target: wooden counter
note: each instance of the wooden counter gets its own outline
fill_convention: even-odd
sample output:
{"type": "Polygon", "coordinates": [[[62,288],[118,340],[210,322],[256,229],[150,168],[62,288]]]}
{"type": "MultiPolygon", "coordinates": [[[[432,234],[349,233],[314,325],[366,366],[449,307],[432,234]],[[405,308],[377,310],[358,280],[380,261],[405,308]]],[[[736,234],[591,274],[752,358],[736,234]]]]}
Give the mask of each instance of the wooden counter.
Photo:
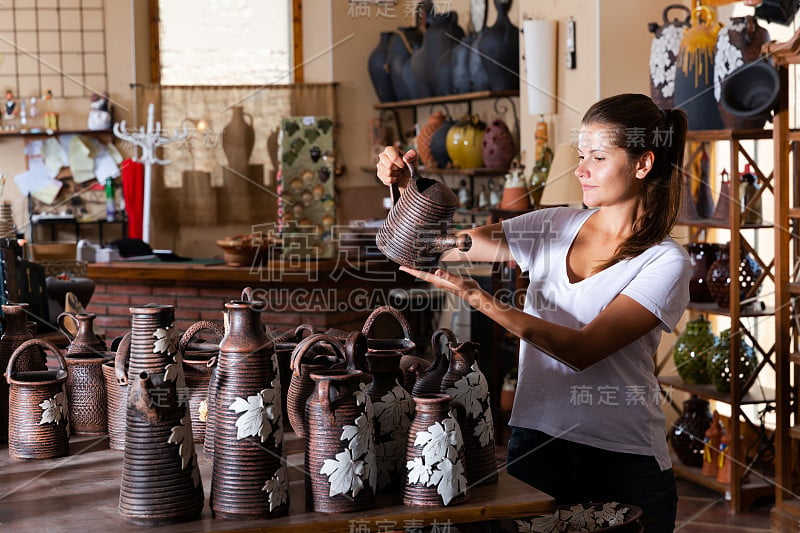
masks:
{"type": "Polygon", "coordinates": [[[304,489],[299,467],[292,468],[290,492],[290,514],[286,517],[257,521],[225,521],[212,518],[208,503],[211,484],[211,464],[199,446],[198,457],[206,498],[201,520],[162,527],[139,527],[126,523],[118,513],[119,493],[123,457],[122,452],[108,449],[106,438],[94,439],[82,437],[72,439],[69,457],[39,461],[10,460],[6,444],[0,448],[0,530],[105,532],[146,531],[179,533],[197,531],[286,532],[345,533],[350,531],[371,532],[398,530],[409,531],[436,523],[442,532],[447,525],[525,517],[549,511],[554,504],[551,497],[502,472],[498,484],[471,489],[469,500],[457,506],[434,508],[414,508],[403,506],[399,495],[380,495],[375,508],[364,512],[331,514],[306,512],[304,508],[304,489]]]}
{"type": "Polygon", "coordinates": [[[87,310],[97,315],[96,327],[110,338],[123,334],[130,329],[130,307],[150,303],[176,305],[176,321],[178,329],[184,329],[197,320],[221,320],[224,302],[239,298],[243,287],[252,287],[268,304],[262,316],[265,323],[279,330],[293,328],[304,322],[322,330],[332,328],[348,331],[360,328],[367,316],[376,308],[387,303],[391,290],[422,285],[418,280],[398,270],[396,265],[383,258],[366,261],[354,261],[345,254],[336,258],[313,261],[274,260],[258,267],[233,267],[215,262],[205,264],[196,262],[119,262],[90,264],[87,274],[97,285],[87,310]]]}

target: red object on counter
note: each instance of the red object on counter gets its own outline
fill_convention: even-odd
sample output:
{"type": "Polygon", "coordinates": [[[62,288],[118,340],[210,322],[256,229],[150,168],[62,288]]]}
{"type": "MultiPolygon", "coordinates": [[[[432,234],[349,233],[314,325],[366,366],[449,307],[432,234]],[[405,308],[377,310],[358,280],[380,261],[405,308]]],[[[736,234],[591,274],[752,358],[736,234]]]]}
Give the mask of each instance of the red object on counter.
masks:
{"type": "Polygon", "coordinates": [[[143,235],[143,211],[144,189],[144,165],[131,159],[125,159],[121,165],[123,195],[128,216],[128,238],[137,239],[142,239],[143,235]]]}

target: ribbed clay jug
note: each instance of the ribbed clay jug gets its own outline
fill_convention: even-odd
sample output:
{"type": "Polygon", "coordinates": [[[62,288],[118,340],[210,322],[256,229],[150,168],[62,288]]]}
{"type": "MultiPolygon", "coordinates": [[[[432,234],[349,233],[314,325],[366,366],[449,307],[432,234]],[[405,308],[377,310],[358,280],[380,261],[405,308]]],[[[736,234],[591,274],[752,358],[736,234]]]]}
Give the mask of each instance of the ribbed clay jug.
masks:
{"type": "MultiPolygon", "coordinates": [[[[28,304],[2,305],[3,315],[1,319],[3,326],[3,332],[0,338],[0,369],[5,369],[14,351],[24,342],[33,338],[27,323],[28,309],[28,304]]],[[[31,370],[46,370],[46,360],[38,345],[29,347],[18,359],[16,366],[17,372],[23,372],[31,370]]],[[[0,442],[6,442],[8,438],[9,390],[7,380],[0,379],[0,442]]]]}
{"type": "Polygon", "coordinates": [[[362,386],[371,381],[371,376],[359,370],[345,370],[318,371],[311,374],[315,387],[307,402],[305,414],[308,432],[305,449],[305,488],[307,509],[317,512],[349,512],[366,510],[374,506],[377,477],[375,453],[372,405],[369,397],[362,386]]]}
{"type": "Polygon", "coordinates": [[[450,361],[448,370],[442,378],[441,391],[452,397],[454,402],[461,405],[465,412],[462,428],[465,449],[466,469],[467,478],[471,486],[495,482],[499,479],[495,453],[494,427],[488,383],[486,378],[478,366],[479,343],[469,341],[459,343],[449,343],[450,361]]]}
{"type": "Polygon", "coordinates": [[[219,346],[218,342],[191,343],[200,331],[209,331],[216,339],[220,339],[224,336],[223,325],[210,321],[199,321],[189,326],[181,337],[178,349],[182,356],[187,389],[186,393],[193,427],[193,434],[196,442],[204,442],[209,406],[208,395],[213,363],[219,352],[219,346]]]}
{"type": "Polygon", "coordinates": [[[415,397],[415,414],[408,436],[406,451],[406,475],[403,490],[403,503],[408,506],[419,507],[438,507],[463,503],[468,497],[468,488],[462,432],[453,410],[451,397],[445,394],[433,394],[415,397]]]}
{"type": "Polygon", "coordinates": [[[381,252],[392,261],[405,266],[421,269],[432,269],[438,264],[441,253],[448,249],[457,248],[462,251],[468,251],[471,247],[471,238],[467,235],[448,235],[447,232],[459,203],[456,195],[443,183],[432,179],[420,177],[415,168],[408,164],[412,176],[401,196],[398,187],[393,184],[390,188],[393,205],[376,236],[376,243],[381,252]]]}
{"type": "Polygon", "coordinates": [[[128,380],[138,379],[141,372],[147,372],[153,374],[163,372],[166,366],[174,363],[174,356],[177,352],[179,337],[178,331],[174,325],[175,307],[171,305],[151,304],[130,308],[131,316],[131,335],[130,354],[128,366],[128,380]]]}
{"type": "Polygon", "coordinates": [[[107,395],[102,366],[113,358],[113,354],[108,352],[106,344],[94,331],[93,325],[96,315],[89,313],[76,314],[65,312],[58,315],[57,322],[62,333],[71,340],[64,354],[67,363],[68,377],[66,386],[68,396],[71,431],[77,435],[100,435],[107,433],[107,395]],[[74,321],[76,335],[72,334],[70,329],[65,324],[65,319],[74,321]]]}
{"type": "MultiPolygon", "coordinates": [[[[204,494],[195,450],[190,417],[181,391],[185,386],[182,366],[179,361],[170,365],[165,371],[153,373],[143,371],[129,381],[129,392],[126,422],[126,441],[123,456],[123,470],[120,488],[119,511],[125,520],[140,525],[163,525],[199,519],[204,503],[204,494]]],[[[175,345],[166,346],[155,341],[152,349],[179,357],[175,345]]]]}
{"type": "Polygon", "coordinates": [[[344,369],[347,365],[347,357],[344,347],[339,340],[332,336],[323,334],[313,334],[298,343],[293,353],[290,366],[291,375],[287,397],[287,406],[290,423],[296,435],[304,438],[307,434],[307,427],[305,419],[305,405],[314,388],[314,383],[310,376],[314,372],[332,369],[344,369]]]}
{"type": "Polygon", "coordinates": [[[69,440],[68,401],[66,391],[67,368],[64,358],[56,347],[44,340],[32,339],[24,342],[14,351],[4,369],[6,377],[3,381],[9,386],[9,397],[10,410],[8,418],[9,430],[8,438],[10,457],[18,459],[47,459],[67,455],[69,440]],[[48,349],[58,360],[60,367],[56,370],[20,370],[18,362],[31,347],[48,349]]]}
{"type": "Polygon", "coordinates": [[[127,413],[128,390],[127,377],[130,348],[130,332],[125,334],[117,348],[114,360],[104,363],[102,367],[105,383],[107,402],[107,429],[109,437],[109,448],[117,450],[125,450],[125,425],[127,413]]]}
{"type": "Polygon", "coordinates": [[[402,386],[402,374],[400,363],[403,353],[397,350],[371,350],[366,353],[367,370],[374,378],[367,391],[372,403],[374,415],[375,447],[383,452],[377,455],[377,491],[388,491],[394,494],[400,487],[405,460],[405,445],[414,410],[413,396],[402,386]]]}
{"type": "Polygon", "coordinates": [[[217,390],[211,415],[214,420],[214,450],[211,492],[211,510],[215,517],[230,519],[259,519],[275,517],[288,513],[288,477],[283,461],[283,429],[281,411],[281,391],[272,339],[267,336],[261,323],[260,314],[249,301],[232,301],[225,304],[229,322],[229,326],[220,342],[217,375],[217,390]]]}

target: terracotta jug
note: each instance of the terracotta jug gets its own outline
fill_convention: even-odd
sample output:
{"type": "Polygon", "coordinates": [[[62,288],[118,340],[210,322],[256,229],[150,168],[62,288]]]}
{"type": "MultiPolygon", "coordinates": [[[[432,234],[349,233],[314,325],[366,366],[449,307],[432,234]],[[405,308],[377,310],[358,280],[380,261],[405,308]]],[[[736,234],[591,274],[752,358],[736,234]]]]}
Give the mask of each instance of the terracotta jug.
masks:
{"type": "Polygon", "coordinates": [[[464,443],[460,426],[453,414],[451,397],[445,394],[433,394],[415,397],[415,414],[408,436],[406,451],[406,474],[403,489],[403,503],[408,506],[417,507],[438,507],[463,503],[468,497],[468,485],[466,474],[464,443]],[[447,434],[446,445],[435,448],[431,445],[433,435],[447,434]],[[445,471],[450,475],[441,475],[445,471]]]}
{"type": "Polygon", "coordinates": [[[223,325],[210,321],[199,321],[189,326],[181,337],[178,346],[178,350],[182,357],[187,388],[186,393],[192,423],[195,442],[204,442],[209,408],[208,395],[212,369],[219,354],[219,342],[191,343],[196,335],[202,331],[207,331],[213,334],[217,339],[221,339],[224,335],[223,325]]]}
{"type": "Polygon", "coordinates": [[[402,196],[395,184],[390,188],[393,205],[385,221],[378,231],[376,237],[376,245],[385,256],[399,264],[420,269],[430,269],[436,266],[442,252],[452,248],[467,252],[471,247],[471,238],[467,235],[448,235],[447,232],[459,203],[456,195],[445,184],[432,179],[420,177],[413,165],[408,164],[412,176],[402,196]]]}
{"type": "Polygon", "coordinates": [[[164,372],[167,365],[175,364],[179,337],[178,331],[175,327],[175,307],[171,305],[151,304],[131,308],[131,336],[127,380],[136,380],[143,371],[152,374],[164,372]]]}
{"type": "Polygon", "coordinates": [[[10,457],[18,459],[47,459],[67,455],[69,442],[68,401],[66,391],[67,369],[66,362],[58,349],[46,341],[35,339],[30,339],[19,345],[10,358],[4,370],[6,378],[2,381],[8,384],[10,411],[8,417],[8,449],[10,457]],[[60,364],[58,370],[44,370],[24,371],[20,370],[18,363],[31,347],[48,349],[57,359],[60,364]]]}
{"type": "Polygon", "coordinates": [[[232,301],[225,304],[229,325],[219,345],[219,357],[217,363],[217,388],[212,415],[214,422],[214,452],[211,491],[211,508],[213,516],[228,519],[248,519],[253,520],[280,516],[288,513],[288,480],[286,468],[283,464],[283,430],[280,399],[281,392],[272,340],[267,335],[261,323],[260,314],[248,301],[232,301]]]}
{"type": "Polygon", "coordinates": [[[478,367],[479,344],[471,341],[447,344],[451,353],[449,367],[441,381],[441,392],[447,394],[453,398],[454,403],[459,404],[463,407],[465,414],[461,425],[464,439],[467,478],[471,486],[495,482],[498,478],[495,453],[494,425],[487,379],[478,367]]]}
{"type": "Polygon", "coordinates": [[[449,358],[447,354],[449,349],[442,349],[442,337],[445,337],[446,343],[445,348],[452,343],[456,343],[457,339],[454,333],[448,328],[439,328],[433,334],[431,340],[432,353],[434,357],[433,363],[424,368],[421,364],[416,364],[409,369],[417,375],[412,393],[414,397],[427,394],[435,394],[441,391],[443,377],[448,370],[449,366],[449,358]]]}
{"type": "Polygon", "coordinates": [[[402,373],[400,369],[400,363],[403,353],[397,350],[373,350],[366,353],[367,370],[373,376],[373,380],[367,391],[372,403],[374,415],[375,446],[384,451],[377,458],[378,473],[376,490],[396,493],[400,486],[405,458],[405,445],[414,410],[414,403],[411,395],[402,385],[402,373]]]}
{"type": "Polygon", "coordinates": [[[57,316],[57,323],[61,331],[70,341],[65,353],[66,355],[104,353],[108,348],[104,340],[97,335],[94,330],[94,322],[97,316],[92,313],[77,313],[63,312],[57,316]],[[64,322],[69,319],[74,323],[74,328],[69,328],[64,322]],[[77,331],[73,336],[72,330],[77,331]]]}
{"type": "MultiPolygon", "coordinates": [[[[3,326],[3,332],[0,338],[0,369],[5,369],[14,351],[24,342],[33,338],[27,323],[28,309],[28,304],[1,305],[3,315],[1,319],[3,326]]],[[[46,360],[43,352],[36,346],[30,346],[19,358],[16,364],[17,371],[21,372],[46,369],[46,360]]],[[[6,442],[8,438],[9,388],[6,380],[0,379],[0,442],[6,442]]]]}
{"type": "Polygon", "coordinates": [[[300,437],[306,437],[305,405],[314,387],[314,383],[311,377],[312,373],[332,369],[344,369],[347,365],[347,358],[344,347],[339,340],[332,336],[323,334],[313,334],[298,343],[292,355],[290,367],[291,373],[289,388],[287,392],[287,406],[290,423],[296,435],[300,437]]]}
{"type": "Polygon", "coordinates": [[[374,433],[371,401],[361,386],[371,381],[371,376],[359,370],[326,370],[312,373],[311,378],[315,384],[313,392],[308,399],[305,411],[308,431],[305,449],[305,487],[307,509],[317,512],[349,512],[366,510],[374,506],[377,469],[375,461],[374,433]],[[362,463],[363,468],[351,468],[354,463],[362,463]]]}
{"type": "Polygon", "coordinates": [[[204,503],[204,494],[194,446],[191,422],[185,403],[180,398],[184,381],[182,367],[174,363],[167,371],[152,373],[143,370],[133,379],[129,379],[129,391],[126,421],[126,442],[123,454],[123,468],[120,488],[119,511],[125,520],[140,525],[163,525],[199,519],[204,503]]]}

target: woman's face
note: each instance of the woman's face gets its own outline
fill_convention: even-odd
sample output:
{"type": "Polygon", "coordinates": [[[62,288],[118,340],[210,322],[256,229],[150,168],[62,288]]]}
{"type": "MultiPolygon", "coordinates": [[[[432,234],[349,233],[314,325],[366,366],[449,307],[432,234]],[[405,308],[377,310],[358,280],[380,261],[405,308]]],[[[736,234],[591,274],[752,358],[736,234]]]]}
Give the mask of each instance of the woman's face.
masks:
{"type": "Polygon", "coordinates": [[[605,125],[596,123],[582,124],[578,138],[578,154],[579,162],[575,172],[580,182],[583,193],[583,203],[588,207],[601,207],[615,205],[635,199],[640,190],[641,180],[636,179],[636,169],[629,161],[626,151],[615,144],[614,132],[605,125]]]}

